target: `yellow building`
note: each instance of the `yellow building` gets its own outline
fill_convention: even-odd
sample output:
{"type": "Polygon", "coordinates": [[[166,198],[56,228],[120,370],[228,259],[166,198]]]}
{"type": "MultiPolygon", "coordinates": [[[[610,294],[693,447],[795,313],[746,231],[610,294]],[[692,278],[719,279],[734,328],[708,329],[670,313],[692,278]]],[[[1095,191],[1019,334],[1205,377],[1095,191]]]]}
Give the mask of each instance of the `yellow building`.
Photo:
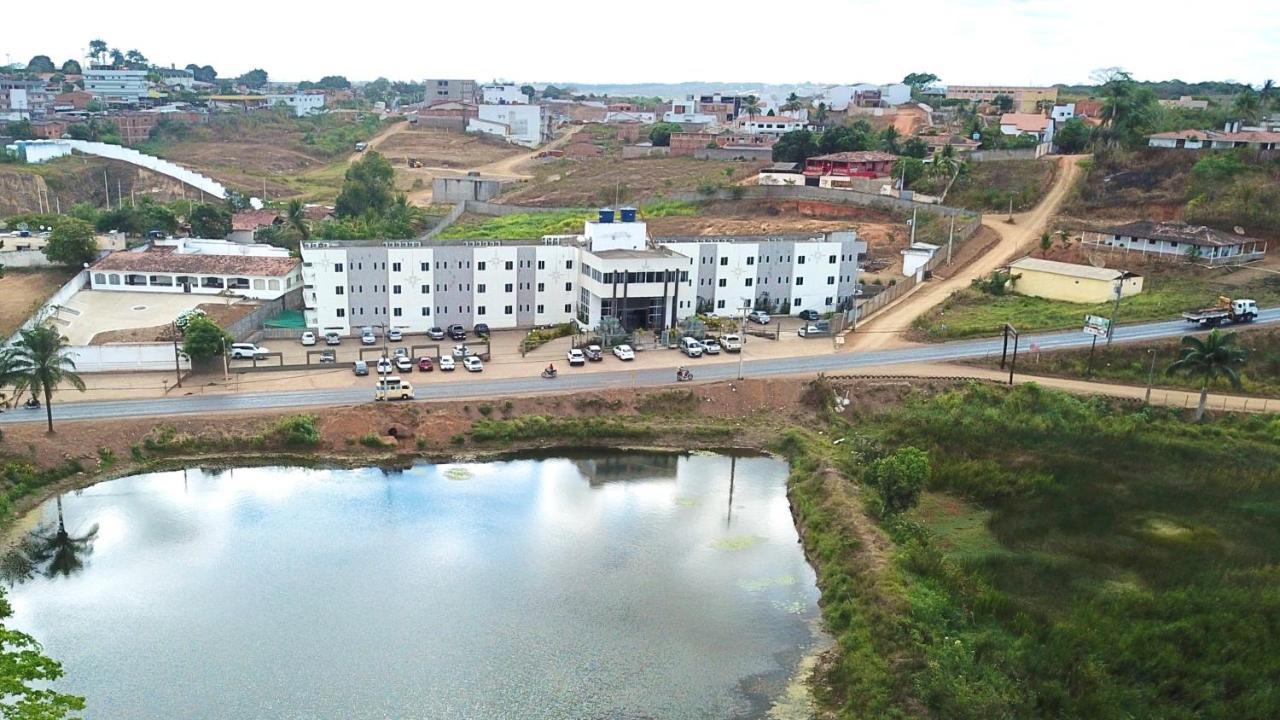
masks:
{"type": "Polygon", "coordinates": [[[1037,113],[1041,111],[1037,104],[1043,101],[1051,105],[1056,103],[1058,96],[1058,89],[1054,87],[1010,86],[978,86],[948,85],[945,97],[949,99],[961,99],[972,101],[992,102],[996,97],[1002,95],[1009,96],[1013,102],[1012,113],[1037,113]]]}
{"type": "Polygon", "coordinates": [[[1137,295],[1142,291],[1143,277],[1127,271],[1027,257],[1011,263],[1009,267],[1013,279],[1013,288],[1016,293],[1028,296],[1085,304],[1096,304],[1113,300],[1116,284],[1120,283],[1122,297],[1137,295]]]}

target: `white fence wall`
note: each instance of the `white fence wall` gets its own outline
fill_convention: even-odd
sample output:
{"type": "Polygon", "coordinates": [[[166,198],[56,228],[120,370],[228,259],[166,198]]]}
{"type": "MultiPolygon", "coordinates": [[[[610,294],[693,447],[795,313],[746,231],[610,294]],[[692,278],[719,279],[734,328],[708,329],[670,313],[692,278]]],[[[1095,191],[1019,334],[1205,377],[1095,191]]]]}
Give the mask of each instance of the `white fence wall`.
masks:
{"type": "Polygon", "coordinates": [[[175,179],[220,199],[226,199],[226,189],[223,185],[208,177],[172,162],[142,153],[134,149],[112,144],[77,140],[59,140],[71,145],[72,149],[87,154],[123,161],[175,179]]]}
{"type": "MultiPolygon", "coordinates": [[[[161,371],[172,370],[176,367],[173,343],[131,343],[105,345],[73,346],[68,349],[69,356],[75,361],[77,372],[83,373],[129,371],[161,371]]],[[[179,355],[176,363],[184,370],[190,370],[190,361],[179,355]]]]}

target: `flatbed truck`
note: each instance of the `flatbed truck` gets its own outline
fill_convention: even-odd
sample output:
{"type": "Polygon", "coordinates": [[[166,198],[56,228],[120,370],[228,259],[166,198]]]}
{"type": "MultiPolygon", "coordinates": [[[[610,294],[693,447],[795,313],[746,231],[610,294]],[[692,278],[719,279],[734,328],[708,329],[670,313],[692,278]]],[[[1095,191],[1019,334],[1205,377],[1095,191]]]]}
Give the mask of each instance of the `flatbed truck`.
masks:
{"type": "Polygon", "coordinates": [[[1256,302],[1251,299],[1232,299],[1222,295],[1215,306],[1208,307],[1183,313],[1182,317],[1189,322],[1195,323],[1202,327],[1214,327],[1224,324],[1235,324],[1251,322],[1258,316],[1258,308],[1256,302]]]}

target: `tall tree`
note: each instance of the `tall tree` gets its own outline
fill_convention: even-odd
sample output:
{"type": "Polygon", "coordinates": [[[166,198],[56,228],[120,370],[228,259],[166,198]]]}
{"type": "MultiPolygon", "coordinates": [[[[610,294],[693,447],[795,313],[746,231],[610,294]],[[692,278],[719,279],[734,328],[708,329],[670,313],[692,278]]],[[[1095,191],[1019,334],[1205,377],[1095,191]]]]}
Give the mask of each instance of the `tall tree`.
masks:
{"type": "Polygon", "coordinates": [[[391,165],[379,152],[369,152],[362,158],[351,164],[346,172],[342,189],[335,202],[335,214],[341,217],[359,216],[371,211],[378,215],[390,206],[394,197],[394,171],[391,165]]]}
{"type": "Polygon", "coordinates": [[[791,162],[803,164],[807,158],[820,154],[818,143],[809,130],[802,129],[786,133],[780,137],[773,147],[772,152],[772,159],[776,162],[791,162]]]}
{"type": "Polygon", "coordinates": [[[918,73],[914,72],[904,76],[903,83],[910,86],[915,90],[919,91],[932,84],[938,81],[939,77],[931,73],[918,73]]]}
{"type": "Polygon", "coordinates": [[[1091,136],[1091,129],[1082,118],[1074,117],[1065,122],[1059,130],[1054,134],[1054,141],[1063,153],[1078,153],[1083,151],[1088,144],[1091,136]]]}
{"type": "Polygon", "coordinates": [[[1010,95],[1000,94],[994,97],[992,103],[1003,113],[1009,113],[1013,108],[1013,99],[1010,95]]]}
{"type": "Polygon", "coordinates": [[[95,259],[97,255],[97,246],[93,226],[82,220],[71,218],[62,218],[55,224],[42,251],[48,260],[71,268],[79,268],[95,259]]]}
{"type": "Polygon", "coordinates": [[[104,40],[98,39],[94,39],[89,44],[89,56],[95,60],[100,64],[105,64],[108,52],[108,45],[104,40]]]}
{"type": "Polygon", "coordinates": [[[125,54],[117,48],[112,48],[109,52],[112,65],[116,68],[123,68],[125,64],[125,54]]]}
{"type": "Polygon", "coordinates": [[[680,132],[681,128],[678,124],[661,122],[653,125],[650,129],[648,136],[651,143],[656,147],[667,147],[670,143],[670,138],[672,134],[680,132]]]}
{"type": "Polygon", "coordinates": [[[901,136],[895,125],[890,125],[884,129],[881,135],[881,139],[882,145],[885,151],[896,154],[900,152],[898,141],[901,136]]]}
{"type": "Polygon", "coordinates": [[[193,237],[216,239],[225,238],[231,231],[231,214],[225,209],[210,204],[202,204],[193,209],[188,219],[193,237]]]}
{"type": "Polygon", "coordinates": [[[35,55],[28,63],[26,67],[26,71],[32,73],[51,73],[56,72],[56,67],[50,57],[46,55],[35,55]]]}
{"type": "Polygon", "coordinates": [[[1234,389],[1241,386],[1238,370],[1246,361],[1247,352],[1237,344],[1237,334],[1233,332],[1224,334],[1215,328],[1204,338],[1189,335],[1182,338],[1182,356],[1167,368],[1166,375],[1181,373],[1201,380],[1201,390],[1195,418],[1199,422],[1204,416],[1209,385],[1214,380],[1225,378],[1234,389]]]}
{"type": "Polygon", "coordinates": [[[1247,88],[1237,95],[1232,106],[1235,113],[1243,120],[1252,122],[1257,120],[1260,116],[1263,109],[1263,105],[1260,94],[1251,88],[1247,88]]]}
{"type": "Polygon", "coordinates": [[[75,361],[68,354],[68,339],[55,327],[41,324],[21,331],[19,339],[13,346],[15,363],[14,371],[19,376],[16,385],[18,396],[30,390],[33,396],[43,394],[47,416],[48,433],[54,433],[51,402],[53,394],[65,382],[81,392],[85,392],[85,384],[76,371],[75,361]]]}
{"type": "MultiPolygon", "coordinates": [[[[63,676],[62,664],[43,655],[40,644],[29,635],[0,624],[0,686],[5,694],[0,699],[0,716],[8,720],[62,720],[85,708],[85,699],[56,692],[48,686],[63,676]]],[[[0,621],[7,620],[12,614],[12,608],[0,591],[0,621]]]]}
{"type": "Polygon", "coordinates": [[[211,319],[201,314],[190,318],[182,332],[183,336],[182,352],[194,363],[203,363],[213,358],[223,355],[227,346],[234,342],[233,338],[211,319]]]}
{"type": "Polygon", "coordinates": [[[132,69],[146,69],[148,66],[148,60],[141,52],[135,49],[129,49],[125,55],[125,59],[128,66],[132,69]]]}
{"type": "Polygon", "coordinates": [[[799,97],[795,92],[791,92],[786,99],[786,100],[780,107],[781,110],[785,112],[793,112],[802,108],[803,104],[799,97]]]}
{"type": "Polygon", "coordinates": [[[268,75],[266,71],[259,68],[250,71],[239,76],[236,80],[236,82],[250,88],[260,88],[266,84],[268,80],[268,75]]]}
{"type": "Polygon", "coordinates": [[[289,226],[294,228],[299,234],[303,242],[309,240],[310,232],[303,203],[296,198],[289,201],[286,210],[286,218],[289,226]]]}
{"type": "Polygon", "coordinates": [[[761,107],[758,96],[752,95],[748,95],[742,100],[740,107],[742,113],[749,115],[755,115],[759,113],[761,107]]]}
{"type": "Polygon", "coordinates": [[[79,75],[83,73],[83,71],[80,63],[74,59],[68,59],[61,66],[60,71],[65,75],[79,75]]]}

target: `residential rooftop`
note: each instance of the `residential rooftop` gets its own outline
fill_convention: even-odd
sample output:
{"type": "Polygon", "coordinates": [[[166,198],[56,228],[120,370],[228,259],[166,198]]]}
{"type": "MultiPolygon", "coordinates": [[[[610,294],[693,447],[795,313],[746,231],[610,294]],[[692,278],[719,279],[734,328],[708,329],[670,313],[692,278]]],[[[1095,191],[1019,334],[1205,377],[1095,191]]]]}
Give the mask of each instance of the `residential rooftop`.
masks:
{"type": "Polygon", "coordinates": [[[147,273],[156,272],[205,275],[286,276],[300,264],[298,258],[238,255],[222,255],[191,253],[175,253],[171,247],[154,247],[142,252],[131,251],[113,252],[92,266],[94,270],[147,273]]]}
{"type": "Polygon", "coordinates": [[[881,151],[848,151],[810,157],[808,160],[812,160],[842,162],[861,162],[894,161],[898,159],[896,155],[881,151]]]}
{"type": "Polygon", "coordinates": [[[1106,281],[1113,281],[1119,278],[1135,276],[1134,273],[1111,268],[1104,268],[1030,257],[1025,257],[1010,264],[1010,270],[1022,270],[1043,272],[1077,278],[1106,281]]]}
{"type": "Polygon", "coordinates": [[[1250,242],[1259,242],[1255,239],[1206,227],[1172,222],[1159,222],[1143,220],[1105,228],[1098,232],[1118,236],[1160,240],[1171,242],[1178,242],[1205,247],[1235,246],[1250,242]]]}

